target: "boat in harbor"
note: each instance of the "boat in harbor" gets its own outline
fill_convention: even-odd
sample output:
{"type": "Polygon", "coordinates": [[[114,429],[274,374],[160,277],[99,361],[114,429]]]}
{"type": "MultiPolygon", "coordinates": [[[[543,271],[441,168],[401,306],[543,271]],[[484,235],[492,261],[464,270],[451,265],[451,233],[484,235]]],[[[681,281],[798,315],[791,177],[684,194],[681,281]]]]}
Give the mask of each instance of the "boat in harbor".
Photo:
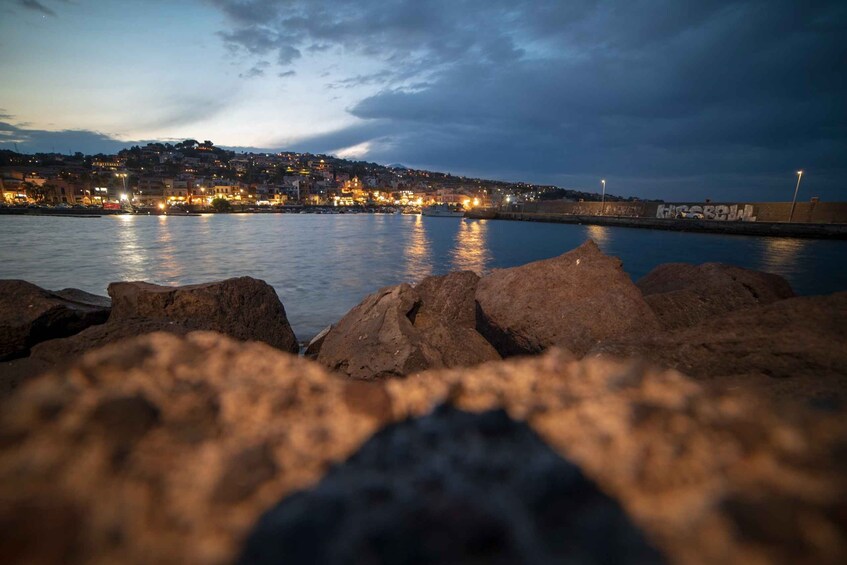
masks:
{"type": "Polygon", "coordinates": [[[465,212],[462,208],[452,207],[446,204],[437,204],[435,205],[427,206],[422,208],[421,213],[423,216],[444,217],[464,217],[465,212]]]}

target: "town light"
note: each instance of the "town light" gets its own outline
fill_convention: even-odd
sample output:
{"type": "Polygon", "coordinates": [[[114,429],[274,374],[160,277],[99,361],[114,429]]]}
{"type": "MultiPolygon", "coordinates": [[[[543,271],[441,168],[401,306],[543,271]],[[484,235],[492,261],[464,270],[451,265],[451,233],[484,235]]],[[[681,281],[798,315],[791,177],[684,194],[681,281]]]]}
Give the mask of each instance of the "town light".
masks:
{"type": "Polygon", "coordinates": [[[123,193],[121,194],[120,195],[120,200],[125,201],[128,199],[127,194],[123,193]]]}
{"type": "Polygon", "coordinates": [[[163,203],[159,203],[158,205],[159,209],[164,210],[165,206],[165,204],[163,203]]]}

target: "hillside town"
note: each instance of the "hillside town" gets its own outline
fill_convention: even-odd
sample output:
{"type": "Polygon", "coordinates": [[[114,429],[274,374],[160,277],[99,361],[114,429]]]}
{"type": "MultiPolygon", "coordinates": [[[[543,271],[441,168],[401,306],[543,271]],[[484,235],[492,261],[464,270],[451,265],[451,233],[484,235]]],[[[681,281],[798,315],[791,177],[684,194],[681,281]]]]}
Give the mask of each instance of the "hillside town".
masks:
{"type": "MultiPolygon", "coordinates": [[[[215,146],[211,141],[186,140],[178,143],[150,143],[125,149],[113,155],[97,155],[45,153],[31,155],[0,149],[0,202],[5,206],[36,206],[90,208],[135,211],[166,211],[170,209],[229,209],[292,206],[362,207],[375,206],[419,207],[434,204],[448,204],[466,209],[549,199],[599,200],[600,195],[540,185],[484,180],[408,168],[401,165],[386,166],[306,153],[240,153],[215,146]]],[[[607,194],[608,200],[620,200],[607,194]]]]}

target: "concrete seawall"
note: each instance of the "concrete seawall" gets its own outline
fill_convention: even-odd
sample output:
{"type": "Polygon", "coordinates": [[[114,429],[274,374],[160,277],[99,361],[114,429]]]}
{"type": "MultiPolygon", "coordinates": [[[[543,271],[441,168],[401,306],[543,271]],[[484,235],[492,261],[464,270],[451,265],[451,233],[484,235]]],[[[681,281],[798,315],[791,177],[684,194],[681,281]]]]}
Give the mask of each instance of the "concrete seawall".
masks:
{"type": "Polygon", "coordinates": [[[821,224],[755,221],[757,222],[683,219],[582,215],[528,212],[479,210],[469,212],[466,217],[480,219],[497,219],[519,221],[528,221],[625,227],[741,235],[787,237],[826,239],[847,239],[847,224],[821,224]]]}
{"type": "Polygon", "coordinates": [[[636,202],[573,202],[559,200],[515,204],[499,210],[505,212],[536,213],[543,214],[561,214],[579,216],[604,216],[651,219],[665,219],[674,218],[689,213],[700,215],[706,220],[733,222],[737,221],[754,222],[787,223],[791,216],[791,223],[826,224],[847,224],[847,202],[797,202],[792,216],[791,210],[792,202],[677,202],[671,203],[634,201],[636,202]]]}

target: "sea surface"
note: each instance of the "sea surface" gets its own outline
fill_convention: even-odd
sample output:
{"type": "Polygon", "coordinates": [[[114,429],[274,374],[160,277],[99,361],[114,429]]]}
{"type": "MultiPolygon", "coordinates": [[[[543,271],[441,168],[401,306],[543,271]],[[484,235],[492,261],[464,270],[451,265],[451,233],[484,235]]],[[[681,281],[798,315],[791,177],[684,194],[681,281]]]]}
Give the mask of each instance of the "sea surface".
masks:
{"type": "Polygon", "coordinates": [[[715,261],[776,273],[787,278],[798,294],[824,294],[847,289],[847,242],[689,233],[628,228],[395,215],[235,214],[191,216],[106,216],[99,218],[0,216],[0,278],[21,278],[51,290],[73,287],[104,295],[110,281],[141,280],[170,285],[190,284],[246,275],[265,280],[277,290],[298,339],[306,340],[341,317],[367,295],[384,286],[418,281],[425,276],[466,269],[482,273],[559,255],[592,238],[606,254],[618,256],[635,281],[663,262],[701,263],[715,261]]]}

